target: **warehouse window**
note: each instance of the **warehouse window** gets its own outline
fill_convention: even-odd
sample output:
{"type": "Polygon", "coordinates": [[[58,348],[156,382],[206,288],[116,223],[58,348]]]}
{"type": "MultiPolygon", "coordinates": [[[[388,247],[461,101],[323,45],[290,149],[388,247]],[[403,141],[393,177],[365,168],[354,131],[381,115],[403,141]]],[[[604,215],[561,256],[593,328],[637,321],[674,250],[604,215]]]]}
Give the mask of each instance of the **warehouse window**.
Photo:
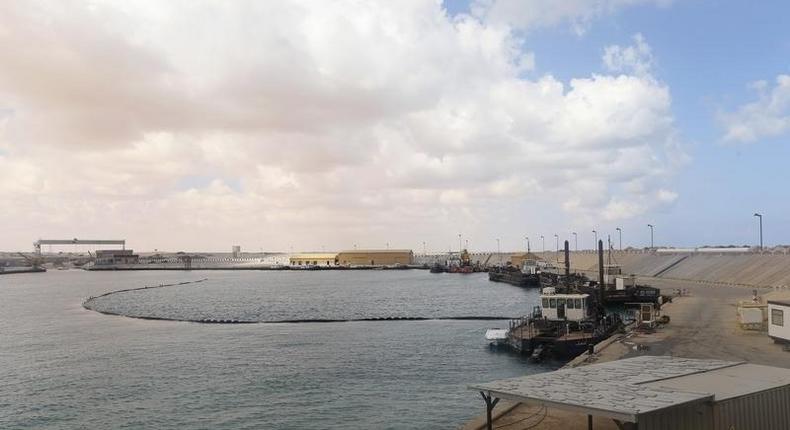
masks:
{"type": "Polygon", "coordinates": [[[551,298],[550,301],[550,308],[555,308],[557,307],[556,300],[557,299],[551,298]]]}
{"type": "Polygon", "coordinates": [[[575,304],[575,308],[580,309],[582,309],[582,300],[580,299],[574,299],[575,304]]]}
{"type": "Polygon", "coordinates": [[[543,298],[542,300],[543,308],[548,308],[549,306],[549,299],[547,298],[543,298]]]}
{"type": "Polygon", "coordinates": [[[772,325],[781,326],[783,326],[783,310],[779,309],[772,309],[771,312],[771,321],[772,325]]]}

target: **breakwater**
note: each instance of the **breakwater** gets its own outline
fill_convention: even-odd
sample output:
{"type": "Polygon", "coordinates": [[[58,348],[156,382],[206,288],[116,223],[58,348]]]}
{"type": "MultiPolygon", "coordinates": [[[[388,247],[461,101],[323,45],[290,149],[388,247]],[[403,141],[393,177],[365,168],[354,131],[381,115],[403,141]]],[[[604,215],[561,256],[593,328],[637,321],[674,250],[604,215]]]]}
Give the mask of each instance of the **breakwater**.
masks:
{"type": "MultiPolygon", "coordinates": [[[[632,274],[642,277],[702,283],[720,284],[753,288],[768,287],[780,287],[790,285],[790,254],[750,253],[712,253],[690,252],[671,252],[667,250],[662,252],[642,251],[615,251],[611,253],[613,263],[621,264],[624,274],[632,274]]],[[[571,252],[571,270],[597,276],[597,254],[589,251],[571,252]]],[[[564,258],[560,253],[548,252],[539,256],[560,266],[564,258]]]]}

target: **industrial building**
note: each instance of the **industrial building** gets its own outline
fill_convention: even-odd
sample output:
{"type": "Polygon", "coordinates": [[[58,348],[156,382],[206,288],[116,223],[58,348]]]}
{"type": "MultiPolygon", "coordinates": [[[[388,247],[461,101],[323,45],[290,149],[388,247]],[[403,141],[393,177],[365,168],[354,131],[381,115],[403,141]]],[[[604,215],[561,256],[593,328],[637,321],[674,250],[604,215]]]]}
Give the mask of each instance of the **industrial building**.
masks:
{"type": "Polygon", "coordinates": [[[408,265],[413,264],[414,256],[412,250],[354,250],[352,251],[342,251],[337,256],[338,264],[346,266],[380,266],[403,265],[408,265]]]}
{"type": "Polygon", "coordinates": [[[135,264],[139,264],[139,255],[134,254],[133,250],[97,250],[96,252],[95,265],[100,265],[135,264]]]}
{"type": "Polygon", "coordinates": [[[786,430],[790,424],[790,369],[726,361],[676,358],[667,356],[641,356],[638,357],[475,385],[469,388],[479,391],[486,403],[488,429],[493,429],[492,410],[500,399],[569,412],[571,418],[578,417],[582,425],[586,420],[588,429],[593,429],[594,416],[599,429],[660,430],[786,430]]]}
{"type": "Polygon", "coordinates": [[[338,253],[303,253],[299,254],[294,254],[289,257],[289,264],[293,266],[334,266],[338,264],[338,253]]]}

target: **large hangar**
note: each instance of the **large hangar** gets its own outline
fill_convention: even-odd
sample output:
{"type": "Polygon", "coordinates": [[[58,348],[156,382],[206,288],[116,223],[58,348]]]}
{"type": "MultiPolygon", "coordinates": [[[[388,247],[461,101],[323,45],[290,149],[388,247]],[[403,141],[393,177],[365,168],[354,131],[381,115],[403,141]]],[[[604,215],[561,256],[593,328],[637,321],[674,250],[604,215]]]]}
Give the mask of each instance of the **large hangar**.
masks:
{"type": "Polygon", "coordinates": [[[337,258],[338,264],[346,266],[379,266],[402,265],[408,265],[413,264],[414,258],[413,251],[409,250],[354,250],[352,251],[343,251],[338,254],[337,258]]]}

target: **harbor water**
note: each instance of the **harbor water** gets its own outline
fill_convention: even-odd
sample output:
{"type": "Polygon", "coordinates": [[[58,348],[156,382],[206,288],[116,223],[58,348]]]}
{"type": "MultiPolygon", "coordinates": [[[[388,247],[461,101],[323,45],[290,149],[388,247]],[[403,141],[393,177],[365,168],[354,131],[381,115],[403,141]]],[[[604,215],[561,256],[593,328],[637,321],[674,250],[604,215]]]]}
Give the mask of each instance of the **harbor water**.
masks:
{"type": "Polygon", "coordinates": [[[89,272],[73,270],[0,277],[0,428],[29,429],[93,428],[330,429],[454,429],[483,409],[478,394],[466,388],[468,384],[550,370],[554,364],[534,364],[519,356],[490,350],[482,339],[486,328],[507,325],[507,321],[430,320],[426,321],[372,321],[339,323],[213,324],[138,319],[106,315],[81,308],[83,299],[109,291],[208,278],[205,282],[114,294],[97,299],[96,307],[127,315],[179,319],[231,319],[265,321],[289,319],[343,319],[405,317],[516,316],[528,313],[537,302],[537,292],[488,281],[485,275],[433,275],[426,271],[248,272],[89,272]]]}

